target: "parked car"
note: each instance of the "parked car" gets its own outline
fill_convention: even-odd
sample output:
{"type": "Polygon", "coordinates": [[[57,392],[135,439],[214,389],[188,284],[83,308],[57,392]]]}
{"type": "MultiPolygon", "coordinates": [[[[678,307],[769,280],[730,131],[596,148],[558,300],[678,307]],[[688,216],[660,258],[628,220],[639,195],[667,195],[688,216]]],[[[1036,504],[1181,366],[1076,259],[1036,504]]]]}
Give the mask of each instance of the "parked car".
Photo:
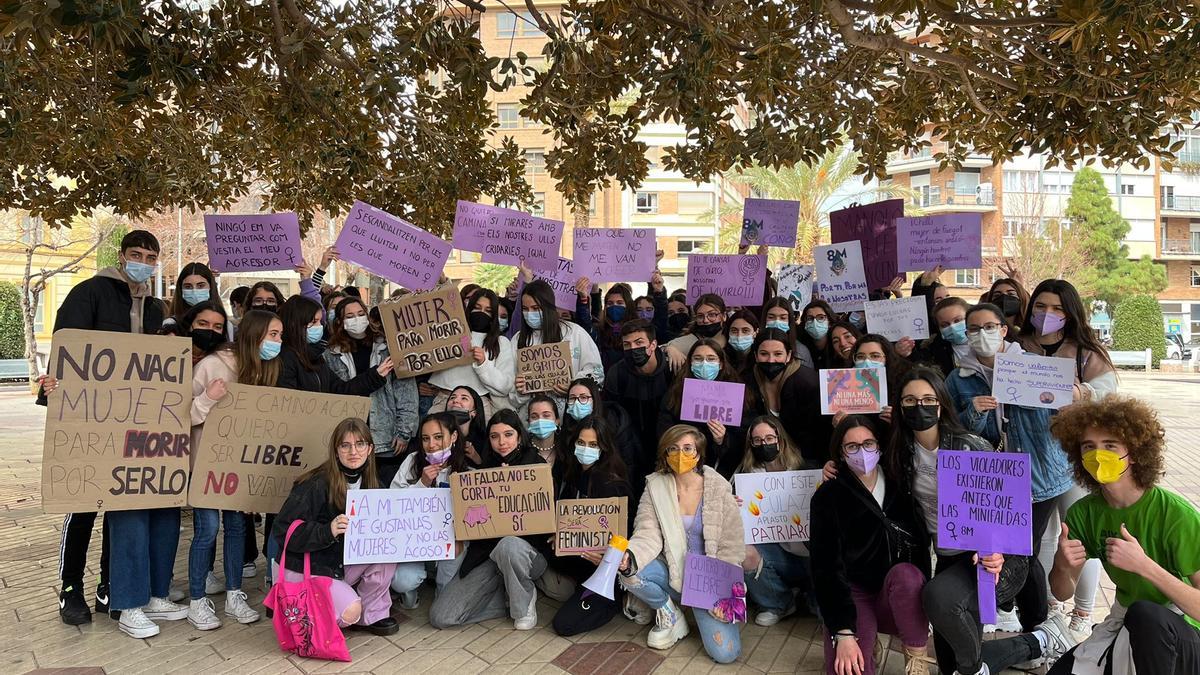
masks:
{"type": "Polygon", "coordinates": [[[1184,343],[1181,336],[1176,333],[1165,333],[1166,349],[1166,358],[1176,360],[1186,360],[1191,358],[1192,350],[1192,346],[1184,343]]]}

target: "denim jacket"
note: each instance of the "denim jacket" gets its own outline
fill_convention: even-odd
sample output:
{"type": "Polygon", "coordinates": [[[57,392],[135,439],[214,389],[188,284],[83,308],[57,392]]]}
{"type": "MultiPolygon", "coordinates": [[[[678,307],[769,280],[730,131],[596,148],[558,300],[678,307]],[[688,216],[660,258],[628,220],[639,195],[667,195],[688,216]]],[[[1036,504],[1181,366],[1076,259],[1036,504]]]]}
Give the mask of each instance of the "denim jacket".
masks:
{"type": "MultiPolygon", "coordinates": [[[[418,395],[414,378],[397,379],[394,373],[389,373],[386,383],[371,394],[371,407],[368,421],[377,455],[394,455],[393,441],[398,438],[405,444],[416,435],[418,419],[418,395]]],[[[331,346],[324,354],[328,367],[343,381],[352,380],[356,375],[353,354],[341,352],[331,346]]],[[[375,367],[389,356],[386,340],[380,339],[374,345],[370,359],[370,366],[375,367]]]]}

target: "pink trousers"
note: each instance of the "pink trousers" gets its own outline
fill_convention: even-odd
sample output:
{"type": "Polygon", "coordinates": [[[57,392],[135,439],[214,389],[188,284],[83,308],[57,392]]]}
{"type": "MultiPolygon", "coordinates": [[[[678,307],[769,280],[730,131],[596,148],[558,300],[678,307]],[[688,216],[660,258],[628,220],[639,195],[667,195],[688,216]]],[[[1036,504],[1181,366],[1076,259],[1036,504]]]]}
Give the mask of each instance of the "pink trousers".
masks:
{"type": "MultiPolygon", "coordinates": [[[[375,563],[364,565],[345,565],[344,570],[345,575],[343,579],[332,579],[330,588],[335,613],[339,626],[344,627],[348,625],[340,619],[344,611],[357,600],[362,602],[362,614],[358,624],[369,625],[390,615],[391,609],[391,600],[389,589],[396,565],[392,563],[375,563]]],[[[298,582],[303,580],[303,574],[285,569],[285,580],[289,582],[298,582]]]]}

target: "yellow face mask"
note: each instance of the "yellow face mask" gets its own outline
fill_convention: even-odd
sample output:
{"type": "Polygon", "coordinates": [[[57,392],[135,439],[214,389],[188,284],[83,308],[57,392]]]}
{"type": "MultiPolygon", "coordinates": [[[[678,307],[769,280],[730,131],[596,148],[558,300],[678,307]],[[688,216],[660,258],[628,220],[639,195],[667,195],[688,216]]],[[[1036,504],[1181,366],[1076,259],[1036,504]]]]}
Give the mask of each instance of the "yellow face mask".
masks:
{"type": "Polygon", "coordinates": [[[1101,449],[1094,449],[1084,453],[1082,457],[1085,470],[1098,482],[1102,484],[1110,484],[1118,481],[1128,468],[1128,460],[1112,451],[1101,449]]]}
{"type": "Polygon", "coordinates": [[[676,452],[667,454],[667,463],[674,473],[678,475],[694,470],[698,463],[699,459],[697,455],[691,455],[680,452],[676,452]]]}

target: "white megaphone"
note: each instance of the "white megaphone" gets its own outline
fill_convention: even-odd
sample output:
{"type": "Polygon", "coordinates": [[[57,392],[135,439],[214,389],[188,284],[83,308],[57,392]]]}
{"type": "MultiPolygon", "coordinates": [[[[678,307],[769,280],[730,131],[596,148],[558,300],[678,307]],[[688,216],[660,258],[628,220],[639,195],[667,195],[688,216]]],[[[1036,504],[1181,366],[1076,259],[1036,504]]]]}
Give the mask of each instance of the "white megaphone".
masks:
{"type": "Polygon", "coordinates": [[[585,589],[611,600],[615,600],[615,584],[620,565],[628,545],[627,539],[618,535],[612,535],[608,546],[597,569],[583,585],[585,589]]]}

